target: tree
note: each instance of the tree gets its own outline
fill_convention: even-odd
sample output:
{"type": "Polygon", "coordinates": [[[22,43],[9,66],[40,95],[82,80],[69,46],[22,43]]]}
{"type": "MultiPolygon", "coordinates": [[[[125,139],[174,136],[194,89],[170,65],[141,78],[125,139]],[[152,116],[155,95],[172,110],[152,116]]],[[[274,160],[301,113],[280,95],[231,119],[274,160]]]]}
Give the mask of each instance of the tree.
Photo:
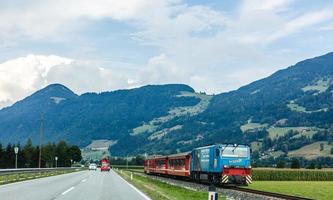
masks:
{"type": "Polygon", "coordinates": [[[15,166],[15,159],[14,146],[13,146],[9,143],[6,148],[4,154],[3,158],[4,162],[4,168],[14,168],[15,166]]]}
{"type": "Polygon", "coordinates": [[[320,143],[320,151],[323,151],[324,149],[324,143],[320,143]]]}
{"type": "Polygon", "coordinates": [[[56,145],[53,143],[50,142],[48,143],[47,144],[43,146],[43,151],[42,149],[43,155],[42,153],[43,157],[43,160],[45,160],[45,163],[46,167],[54,167],[55,158],[56,152],[56,145]]]}
{"type": "Polygon", "coordinates": [[[285,161],[283,160],[279,160],[277,164],[277,168],[285,168],[285,161]]]}
{"type": "Polygon", "coordinates": [[[313,162],[312,161],[308,167],[308,169],[315,169],[315,163],[313,162]]]}
{"type": "Polygon", "coordinates": [[[76,162],[80,162],[82,159],[81,151],[79,147],[75,145],[71,146],[68,150],[68,154],[70,158],[71,159],[76,162]]]}
{"type": "Polygon", "coordinates": [[[62,140],[63,141],[61,141],[57,144],[56,151],[56,155],[58,158],[58,159],[57,163],[58,167],[65,167],[70,166],[70,158],[68,154],[68,147],[66,142],[62,140]]]}
{"type": "Polygon", "coordinates": [[[4,158],[3,160],[4,153],[3,148],[1,142],[0,145],[0,169],[3,168],[4,168],[4,158]]]}
{"type": "Polygon", "coordinates": [[[297,158],[293,158],[295,159],[292,159],[291,166],[291,168],[295,169],[299,169],[300,167],[300,163],[298,159],[297,158]]]}
{"type": "Polygon", "coordinates": [[[33,167],[35,163],[34,162],[33,155],[34,157],[35,148],[32,143],[32,140],[29,138],[26,145],[24,147],[22,152],[25,160],[25,167],[33,167]]]}
{"type": "Polygon", "coordinates": [[[330,151],[331,154],[333,154],[333,146],[330,151]]]}

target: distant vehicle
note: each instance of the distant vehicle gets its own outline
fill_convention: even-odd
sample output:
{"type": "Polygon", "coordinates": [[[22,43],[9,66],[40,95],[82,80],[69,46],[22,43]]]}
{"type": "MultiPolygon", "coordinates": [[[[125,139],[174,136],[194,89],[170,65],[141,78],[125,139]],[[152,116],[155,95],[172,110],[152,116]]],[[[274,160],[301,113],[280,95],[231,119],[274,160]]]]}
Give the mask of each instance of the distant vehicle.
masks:
{"type": "Polygon", "coordinates": [[[217,144],[193,149],[191,152],[182,153],[165,156],[153,156],[145,160],[144,165],[144,172],[148,174],[164,175],[175,177],[181,177],[193,180],[199,182],[207,182],[215,184],[230,185],[247,185],[252,183],[252,174],[250,154],[250,149],[248,145],[226,144],[217,144]]]}
{"type": "Polygon", "coordinates": [[[96,171],[97,169],[97,165],[93,163],[89,165],[89,171],[92,170],[96,171]]]}
{"type": "Polygon", "coordinates": [[[107,158],[105,158],[101,160],[101,172],[106,171],[108,171],[109,172],[111,168],[110,166],[109,159],[107,158]]]}

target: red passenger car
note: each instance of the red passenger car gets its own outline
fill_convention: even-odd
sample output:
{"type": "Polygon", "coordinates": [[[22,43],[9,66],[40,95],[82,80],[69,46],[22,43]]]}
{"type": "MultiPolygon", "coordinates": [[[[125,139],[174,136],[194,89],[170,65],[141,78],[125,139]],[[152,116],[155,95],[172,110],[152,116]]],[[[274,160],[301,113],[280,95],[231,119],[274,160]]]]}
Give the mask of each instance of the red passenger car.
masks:
{"type": "Polygon", "coordinates": [[[190,166],[191,156],[190,152],[186,152],[188,153],[182,153],[165,156],[152,156],[146,159],[144,163],[144,172],[148,174],[160,174],[174,176],[190,177],[190,166]]]}

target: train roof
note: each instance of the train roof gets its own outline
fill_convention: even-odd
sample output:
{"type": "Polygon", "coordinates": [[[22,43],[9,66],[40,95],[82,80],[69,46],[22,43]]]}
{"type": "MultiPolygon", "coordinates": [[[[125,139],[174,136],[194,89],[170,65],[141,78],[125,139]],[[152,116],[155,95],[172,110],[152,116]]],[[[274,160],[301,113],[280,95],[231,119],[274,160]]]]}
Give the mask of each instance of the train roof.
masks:
{"type": "Polygon", "coordinates": [[[201,147],[193,148],[196,149],[201,149],[210,147],[215,146],[236,146],[234,145],[239,146],[244,146],[249,147],[249,145],[245,144],[230,143],[222,143],[218,144],[214,144],[201,147]]]}
{"type": "Polygon", "coordinates": [[[190,151],[186,152],[180,153],[168,155],[156,155],[148,156],[147,159],[153,159],[166,158],[177,157],[181,157],[189,155],[191,152],[192,151],[190,151]]]}

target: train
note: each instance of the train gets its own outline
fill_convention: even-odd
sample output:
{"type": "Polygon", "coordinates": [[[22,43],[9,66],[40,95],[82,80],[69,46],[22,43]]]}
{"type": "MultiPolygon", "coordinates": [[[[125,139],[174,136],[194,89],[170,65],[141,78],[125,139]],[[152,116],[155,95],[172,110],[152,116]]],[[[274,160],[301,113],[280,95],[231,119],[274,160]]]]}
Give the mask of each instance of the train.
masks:
{"type": "Polygon", "coordinates": [[[157,155],[147,157],[144,161],[144,173],[149,174],[159,175],[189,179],[196,182],[208,182],[217,185],[247,185],[252,183],[251,150],[248,145],[232,144],[217,144],[196,148],[191,151],[187,152],[163,156],[157,155]]]}

